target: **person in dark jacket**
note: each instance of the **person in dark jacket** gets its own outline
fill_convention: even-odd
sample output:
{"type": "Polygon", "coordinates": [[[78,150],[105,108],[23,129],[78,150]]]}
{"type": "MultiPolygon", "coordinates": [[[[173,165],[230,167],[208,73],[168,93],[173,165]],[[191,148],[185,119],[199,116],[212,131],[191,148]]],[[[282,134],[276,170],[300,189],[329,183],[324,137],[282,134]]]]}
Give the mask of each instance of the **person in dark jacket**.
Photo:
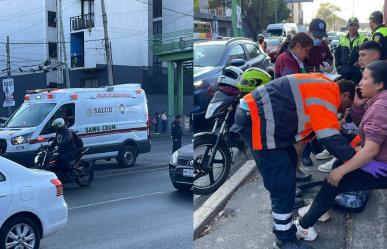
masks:
{"type": "Polygon", "coordinates": [[[235,123],[229,131],[239,132],[251,151],[261,174],[265,188],[270,192],[274,228],[274,232],[277,238],[276,245],[279,248],[308,249],[313,248],[296,240],[296,228],[292,221],[292,217],[296,188],[295,178],[296,174],[297,154],[293,144],[309,139],[315,135],[320,142],[334,155],[344,161],[349,160],[355,153],[339,130],[340,126],[337,117],[337,112],[344,112],[352,103],[355,92],[355,85],[349,81],[333,82],[328,78],[320,74],[295,74],[276,79],[265,85],[257,88],[242,99],[235,115],[235,123]]]}
{"type": "Polygon", "coordinates": [[[172,153],[173,153],[181,147],[181,141],[183,130],[182,132],[181,116],[177,115],[176,117],[175,115],[175,120],[171,125],[171,137],[173,141],[172,153]]]}
{"type": "Polygon", "coordinates": [[[313,43],[312,38],[305,33],[301,32],[292,37],[289,44],[289,49],[280,54],[277,58],[274,69],[276,78],[287,75],[291,74],[300,73],[307,73],[303,62],[312,47],[313,43]]]}
{"type": "Polygon", "coordinates": [[[52,126],[56,131],[56,135],[52,144],[51,143],[51,148],[58,147],[59,156],[58,161],[58,165],[63,165],[68,172],[71,172],[72,168],[71,162],[76,159],[76,157],[79,152],[74,139],[72,131],[71,131],[66,127],[65,122],[63,118],[58,118],[53,121],[52,126]]]}
{"type": "Polygon", "coordinates": [[[362,76],[359,68],[355,66],[356,62],[358,61],[359,55],[359,47],[367,40],[366,36],[358,33],[359,25],[359,20],[355,17],[353,17],[348,20],[348,33],[340,38],[338,46],[335,52],[335,64],[337,71],[342,77],[344,79],[353,80],[357,85],[360,81],[362,76]]]}

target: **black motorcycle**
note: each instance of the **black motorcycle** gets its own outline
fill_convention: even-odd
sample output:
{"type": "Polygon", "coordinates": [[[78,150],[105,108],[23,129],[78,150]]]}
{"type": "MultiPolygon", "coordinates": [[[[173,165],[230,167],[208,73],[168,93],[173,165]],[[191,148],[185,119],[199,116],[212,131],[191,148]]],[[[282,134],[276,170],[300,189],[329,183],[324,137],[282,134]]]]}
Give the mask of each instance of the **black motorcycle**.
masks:
{"type": "Polygon", "coordinates": [[[218,85],[210,89],[214,94],[207,109],[205,119],[216,119],[211,132],[202,132],[194,135],[194,183],[192,189],[193,193],[199,195],[206,195],[215,192],[225,181],[230,171],[232,160],[233,152],[232,148],[235,147],[244,152],[246,146],[238,134],[229,132],[229,129],[233,123],[233,116],[240,99],[243,95],[239,90],[231,86],[223,85],[218,85]]]}
{"type": "Polygon", "coordinates": [[[49,146],[42,146],[40,150],[35,157],[34,163],[34,169],[41,169],[53,172],[55,173],[62,183],[69,183],[75,181],[78,185],[83,187],[88,186],[93,182],[94,178],[94,174],[93,163],[81,160],[82,156],[90,149],[81,148],[76,158],[71,163],[73,169],[72,173],[65,169],[61,166],[57,164],[58,159],[60,154],[57,147],[52,148],[49,146]]]}

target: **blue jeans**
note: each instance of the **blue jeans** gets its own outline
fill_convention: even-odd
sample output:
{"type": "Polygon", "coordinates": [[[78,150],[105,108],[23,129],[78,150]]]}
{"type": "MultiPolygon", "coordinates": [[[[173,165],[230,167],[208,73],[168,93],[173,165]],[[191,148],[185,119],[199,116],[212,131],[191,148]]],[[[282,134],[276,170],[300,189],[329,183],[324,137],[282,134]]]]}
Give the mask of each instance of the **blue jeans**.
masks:
{"type": "Polygon", "coordinates": [[[286,242],[296,240],[296,228],[292,220],[292,215],[295,198],[296,184],[295,175],[296,177],[297,153],[293,146],[290,146],[286,148],[257,151],[253,151],[255,161],[259,169],[263,179],[264,187],[270,192],[273,220],[274,223],[273,228],[273,232],[279,241],[286,242]]]}

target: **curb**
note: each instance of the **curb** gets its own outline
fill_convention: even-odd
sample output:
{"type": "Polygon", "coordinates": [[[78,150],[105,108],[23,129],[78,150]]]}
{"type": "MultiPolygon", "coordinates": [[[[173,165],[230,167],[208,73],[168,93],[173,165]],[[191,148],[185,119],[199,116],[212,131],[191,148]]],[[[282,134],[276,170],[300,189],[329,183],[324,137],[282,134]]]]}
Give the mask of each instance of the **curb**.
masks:
{"type": "Polygon", "coordinates": [[[198,238],[200,234],[204,231],[206,227],[209,223],[221,210],[232,196],[235,191],[257,170],[257,168],[254,160],[249,160],[244,164],[215,192],[204,202],[202,206],[195,210],[193,215],[194,223],[194,239],[198,238]]]}

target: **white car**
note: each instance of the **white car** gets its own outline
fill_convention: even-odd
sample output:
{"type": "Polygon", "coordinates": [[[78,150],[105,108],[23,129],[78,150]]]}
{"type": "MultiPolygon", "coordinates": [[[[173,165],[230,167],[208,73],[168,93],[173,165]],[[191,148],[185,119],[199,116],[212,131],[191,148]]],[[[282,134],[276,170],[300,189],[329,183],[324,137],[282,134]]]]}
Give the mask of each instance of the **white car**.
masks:
{"type": "Polygon", "coordinates": [[[39,248],[41,238],[45,237],[63,228],[67,222],[68,214],[68,208],[63,196],[63,188],[61,183],[55,174],[51,172],[38,170],[31,170],[0,156],[0,249],[13,249],[24,248],[35,249],[39,248]]]}

